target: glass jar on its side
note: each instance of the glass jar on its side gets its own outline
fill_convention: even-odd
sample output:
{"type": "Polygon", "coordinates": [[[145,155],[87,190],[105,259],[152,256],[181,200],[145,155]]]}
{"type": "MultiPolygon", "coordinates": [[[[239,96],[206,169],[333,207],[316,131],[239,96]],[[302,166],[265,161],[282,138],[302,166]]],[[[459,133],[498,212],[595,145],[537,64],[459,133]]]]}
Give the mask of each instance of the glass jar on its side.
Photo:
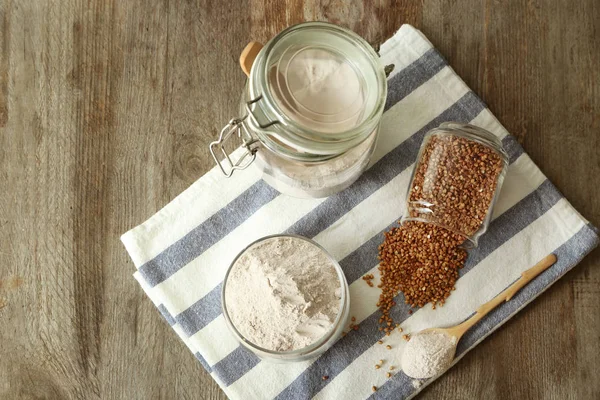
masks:
{"type": "Polygon", "coordinates": [[[492,211],[500,191],[508,165],[508,157],[499,139],[488,131],[472,125],[448,122],[426,134],[419,152],[407,194],[406,209],[401,221],[418,221],[436,224],[464,237],[466,247],[476,246],[481,235],[486,232],[492,217],[492,211]]]}
{"type": "Polygon", "coordinates": [[[242,169],[254,162],[262,170],[265,181],[281,192],[298,197],[325,197],[344,189],[354,182],[367,166],[376,144],[379,125],[387,93],[387,84],[384,69],[377,54],[365,40],[351,31],[332,24],[317,22],[310,22],[293,26],[283,31],[267,43],[254,60],[243,97],[241,117],[233,120],[223,130],[219,140],[211,144],[211,152],[224,173],[229,176],[237,169],[242,169]],[[234,134],[240,137],[246,151],[240,160],[231,160],[223,147],[224,142],[234,134]],[[224,163],[217,158],[218,152],[224,156],[224,163]]]}

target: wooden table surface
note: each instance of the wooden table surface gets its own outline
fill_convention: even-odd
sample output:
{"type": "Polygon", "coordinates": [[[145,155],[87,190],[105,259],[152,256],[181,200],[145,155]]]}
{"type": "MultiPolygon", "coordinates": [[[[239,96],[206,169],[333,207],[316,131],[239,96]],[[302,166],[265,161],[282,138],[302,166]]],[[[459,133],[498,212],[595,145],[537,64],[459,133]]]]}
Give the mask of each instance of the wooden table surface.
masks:
{"type": "MultiPolygon", "coordinates": [[[[389,36],[404,22],[420,28],[473,90],[482,97],[509,131],[515,134],[536,163],[586,218],[600,227],[600,4],[599,0],[461,1],[270,1],[105,1],[100,0],[30,1],[3,0],[0,5],[0,399],[222,399],[223,393],[163,320],[131,276],[134,268],[118,236],[150,216],[213,166],[206,147],[221,127],[235,114],[244,79],[236,60],[249,39],[265,41],[288,25],[308,20],[326,20],[349,27],[376,44],[389,36]]],[[[468,355],[422,394],[422,398],[506,398],[599,399],[600,387],[600,252],[596,250],[571,272],[468,355]]]]}

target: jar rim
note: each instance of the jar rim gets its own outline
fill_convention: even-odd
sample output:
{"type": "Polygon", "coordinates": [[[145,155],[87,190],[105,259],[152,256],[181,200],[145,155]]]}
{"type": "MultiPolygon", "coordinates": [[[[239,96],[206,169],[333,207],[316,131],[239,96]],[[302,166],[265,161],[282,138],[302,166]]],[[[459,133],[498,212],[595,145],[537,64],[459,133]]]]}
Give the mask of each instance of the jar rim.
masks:
{"type": "Polygon", "coordinates": [[[305,22],[288,27],[269,41],[256,58],[249,79],[249,93],[252,98],[256,98],[260,96],[265,105],[260,108],[268,122],[275,121],[279,122],[268,130],[262,129],[252,120],[248,121],[253,131],[257,132],[260,140],[268,147],[286,155],[286,148],[279,143],[288,141],[294,147],[309,149],[317,142],[320,147],[323,155],[327,157],[344,152],[366,139],[381,117],[383,112],[387,95],[387,82],[383,66],[378,55],[368,42],[353,31],[334,24],[323,22],[305,22]],[[322,30],[339,34],[356,46],[372,67],[372,73],[377,82],[377,100],[362,121],[352,128],[334,134],[313,129],[289,117],[284,109],[267,88],[269,72],[267,66],[273,51],[284,38],[291,33],[306,29],[313,30],[322,30]],[[282,125],[286,129],[278,129],[277,125],[282,125]],[[278,140],[273,140],[274,135],[278,140]]]}
{"type": "Polygon", "coordinates": [[[243,346],[259,356],[264,355],[264,356],[282,360],[298,360],[312,357],[327,349],[322,347],[329,343],[332,339],[337,339],[348,315],[349,311],[349,301],[350,297],[348,284],[342,269],[337,261],[324,247],[312,240],[303,236],[294,234],[275,234],[262,237],[256,240],[251,243],[238,253],[229,266],[224,278],[221,293],[221,306],[223,315],[227,325],[239,343],[243,346]],[[274,238],[292,238],[304,240],[320,249],[327,257],[336,271],[339,279],[341,288],[340,307],[338,314],[328,330],[322,337],[309,345],[302,348],[290,351],[276,351],[264,348],[253,343],[244,337],[237,329],[231,320],[227,308],[225,296],[228,277],[239,258],[248,250],[259,243],[274,238]]]}

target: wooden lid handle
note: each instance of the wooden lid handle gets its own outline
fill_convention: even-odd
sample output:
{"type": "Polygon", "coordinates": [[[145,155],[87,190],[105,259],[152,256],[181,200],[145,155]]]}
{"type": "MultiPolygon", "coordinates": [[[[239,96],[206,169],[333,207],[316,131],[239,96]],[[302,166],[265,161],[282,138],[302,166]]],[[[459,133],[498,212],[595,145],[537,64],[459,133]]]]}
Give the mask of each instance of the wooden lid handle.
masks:
{"type": "Polygon", "coordinates": [[[260,51],[264,46],[260,43],[252,41],[244,48],[241,54],[239,59],[241,68],[245,74],[249,77],[252,65],[256,57],[260,51]]]}

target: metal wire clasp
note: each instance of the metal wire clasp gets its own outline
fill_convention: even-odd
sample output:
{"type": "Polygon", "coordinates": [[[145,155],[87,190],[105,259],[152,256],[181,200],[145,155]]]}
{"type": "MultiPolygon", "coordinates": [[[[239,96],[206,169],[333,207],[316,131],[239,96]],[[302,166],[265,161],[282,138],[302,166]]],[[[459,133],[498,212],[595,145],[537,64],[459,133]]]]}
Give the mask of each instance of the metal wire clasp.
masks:
{"type": "Polygon", "coordinates": [[[247,114],[240,118],[233,118],[221,131],[219,137],[216,141],[211,142],[209,148],[212,156],[218,166],[226,177],[231,177],[234,171],[246,169],[256,158],[256,153],[258,149],[257,143],[259,140],[253,136],[248,130],[247,126],[243,123],[246,118],[250,117],[258,128],[263,129],[267,128],[279,122],[280,121],[271,121],[265,124],[260,124],[253,113],[252,105],[262,99],[262,95],[245,103],[247,114]],[[235,134],[242,141],[241,145],[245,150],[239,159],[234,162],[224,147],[225,142],[235,134]],[[216,156],[219,151],[225,157],[222,161],[216,156]],[[227,165],[223,165],[225,161],[227,165]]]}

